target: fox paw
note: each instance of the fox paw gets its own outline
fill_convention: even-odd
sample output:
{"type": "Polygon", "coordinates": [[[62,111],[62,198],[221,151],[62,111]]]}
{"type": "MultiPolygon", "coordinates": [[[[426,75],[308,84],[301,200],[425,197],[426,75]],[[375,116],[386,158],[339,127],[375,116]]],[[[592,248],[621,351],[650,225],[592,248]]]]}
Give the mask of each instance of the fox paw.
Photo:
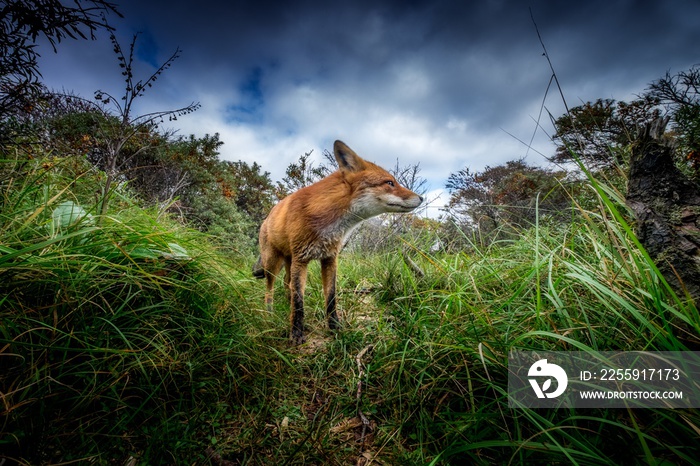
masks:
{"type": "Polygon", "coordinates": [[[328,326],[330,330],[337,330],[341,328],[341,324],[336,315],[335,317],[329,317],[328,322],[328,326]]]}
{"type": "Polygon", "coordinates": [[[296,331],[292,330],[290,337],[290,345],[293,346],[297,346],[302,344],[306,342],[306,339],[302,331],[296,331]]]}

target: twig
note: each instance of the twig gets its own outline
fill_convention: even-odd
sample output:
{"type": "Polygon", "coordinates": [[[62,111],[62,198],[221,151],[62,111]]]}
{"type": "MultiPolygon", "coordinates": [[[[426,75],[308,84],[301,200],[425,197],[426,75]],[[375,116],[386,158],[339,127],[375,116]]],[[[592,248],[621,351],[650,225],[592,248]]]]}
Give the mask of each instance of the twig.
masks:
{"type": "Polygon", "coordinates": [[[534,14],[531,7],[530,10],[531,19],[535,28],[538,38],[543,50],[543,55],[546,59],[552,72],[552,76],[555,82],[560,94],[563,103],[567,114],[570,114],[569,108],[564,95],[562,88],[560,84],[547,50],[534,17],[534,14]]]}
{"type": "Polygon", "coordinates": [[[402,251],[401,254],[404,261],[417,278],[423,278],[425,275],[425,273],[416,262],[411,259],[405,251],[402,251]]]}

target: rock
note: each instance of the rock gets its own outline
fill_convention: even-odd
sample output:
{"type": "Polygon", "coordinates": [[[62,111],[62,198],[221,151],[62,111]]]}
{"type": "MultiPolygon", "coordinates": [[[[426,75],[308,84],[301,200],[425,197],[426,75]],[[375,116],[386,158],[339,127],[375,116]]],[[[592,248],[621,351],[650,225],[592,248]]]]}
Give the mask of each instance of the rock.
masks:
{"type": "Polygon", "coordinates": [[[675,165],[673,159],[674,147],[670,140],[663,135],[668,119],[657,119],[645,128],[632,146],[627,196],[626,201],[635,214],[637,221],[635,233],[667,280],[680,296],[688,295],[697,302],[700,297],[700,186],[693,180],[684,175],[675,165]]]}

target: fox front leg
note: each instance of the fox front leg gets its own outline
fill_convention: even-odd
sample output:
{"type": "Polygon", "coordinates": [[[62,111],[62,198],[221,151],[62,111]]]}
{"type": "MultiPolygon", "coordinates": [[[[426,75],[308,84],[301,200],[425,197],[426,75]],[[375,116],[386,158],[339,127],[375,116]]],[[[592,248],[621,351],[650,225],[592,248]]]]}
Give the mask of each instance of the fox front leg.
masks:
{"type": "Polygon", "coordinates": [[[292,262],[290,272],[290,289],[291,293],[290,312],[291,329],[290,336],[290,343],[293,345],[299,345],[305,342],[304,331],[304,294],[306,282],[307,270],[307,263],[292,262]]]}

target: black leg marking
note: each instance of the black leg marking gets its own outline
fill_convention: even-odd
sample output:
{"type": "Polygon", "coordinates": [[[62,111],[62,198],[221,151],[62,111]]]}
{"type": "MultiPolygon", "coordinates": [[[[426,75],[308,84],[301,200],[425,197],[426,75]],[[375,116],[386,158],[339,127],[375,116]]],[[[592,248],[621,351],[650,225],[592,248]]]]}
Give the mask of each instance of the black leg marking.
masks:
{"type": "Polygon", "coordinates": [[[296,345],[304,343],[305,341],[303,325],[304,319],[304,305],[303,288],[301,285],[300,277],[296,276],[294,280],[292,292],[292,302],[291,331],[290,340],[291,344],[296,345]]]}
{"type": "Polygon", "coordinates": [[[336,310],[336,293],[335,284],[333,284],[330,289],[328,293],[327,301],[326,306],[326,312],[328,320],[329,329],[334,330],[338,329],[340,326],[336,310]]]}

